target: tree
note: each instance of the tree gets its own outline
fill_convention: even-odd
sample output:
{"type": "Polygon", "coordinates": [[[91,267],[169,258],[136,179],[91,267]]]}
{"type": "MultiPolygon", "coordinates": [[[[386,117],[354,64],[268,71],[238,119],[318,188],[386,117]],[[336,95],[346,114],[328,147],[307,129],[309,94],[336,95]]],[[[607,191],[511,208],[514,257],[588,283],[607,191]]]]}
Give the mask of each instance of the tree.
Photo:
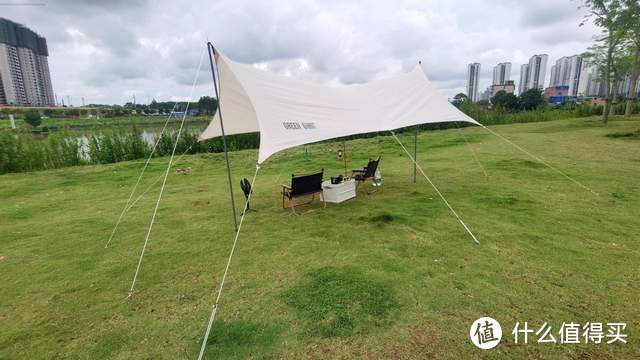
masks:
{"type": "Polygon", "coordinates": [[[513,111],[517,111],[519,108],[519,102],[517,97],[512,93],[508,93],[503,90],[499,90],[495,96],[491,98],[491,102],[495,108],[502,108],[506,110],[513,111]]]}
{"type": "Polygon", "coordinates": [[[207,116],[211,114],[215,114],[217,107],[218,104],[217,99],[208,96],[204,96],[200,98],[198,102],[198,106],[199,110],[207,116]]]}
{"type": "Polygon", "coordinates": [[[35,110],[30,110],[24,113],[24,121],[28,124],[33,127],[38,127],[41,123],[41,117],[39,112],[35,110]]]}
{"type": "Polygon", "coordinates": [[[617,52],[627,30],[627,26],[625,26],[625,21],[622,21],[626,14],[623,10],[623,3],[628,0],[584,0],[584,3],[589,12],[583,21],[580,26],[584,25],[587,19],[593,18],[595,24],[602,28],[602,35],[596,39],[596,42],[603,44],[605,51],[603,68],[604,72],[603,76],[605,92],[605,104],[602,121],[606,124],[608,121],[614,87],[611,85],[612,81],[612,73],[614,69],[614,54],[617,52]]]}
{"type": "Polygon", "coordinates": [[[636,0],[626,0],[625,3],[626,7],[625,12],[625,21],[629,26],[628,36],[630,41],[630,47],[633,48],[633,62],[631,76],[631,80],[630,93],[627,99],[625,112],[625,116],[631,116],[633,104],[637,98],[637,90],[640,85],[640,3],[636,0]]]}
{"type": "MultiPolygon", "coordinates": [[[[633,55],[632,50],[630,46],[625,46],[622,50],[617,52],[614,56],[612,71],[613,84],[612,95],[612,102],[613,104],[617,103],[619,86],[620,82],[622,82],[626,75],[630,74],[633,66],[633,55]]],[[[611,112],[615,112],[612,110],[616,107],[612,105],[611,112]]]]}
{"type": "Polygon", "coordinates": [[[458,108],[462,105],[462,103],[468,100],[468,98],[466,94],[462,93],[457,93],[459,94],[456,94],[451,102],[452,104],[458,108]]]}
{"type": "Polygon", "coordinates": [[[545,103],[545,99],[543,95],[541,90],[533,88],[525,91],[519,95],[519,100],[520,108],[524,110],[532,110],[537,108],[545,103]]]}
{"type": "Polygon", "coordinates": [[[490,101],[486,99],[482,100],[480,100],[476,102],[477,105],[483,108],[488,108],[490,104],[490,101]]]}

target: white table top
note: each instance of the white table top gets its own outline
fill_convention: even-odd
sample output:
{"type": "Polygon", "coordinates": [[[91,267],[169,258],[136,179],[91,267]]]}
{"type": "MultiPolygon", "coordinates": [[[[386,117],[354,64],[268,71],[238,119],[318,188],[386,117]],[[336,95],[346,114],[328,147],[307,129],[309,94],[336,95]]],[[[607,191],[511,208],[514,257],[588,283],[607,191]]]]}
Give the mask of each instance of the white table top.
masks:
{"type": "Polygon", "coordinates": [[[331,180],[327,180],[322,183],[322,187],[325,188],[337,188],[345,186],[348,186],[355,182],[355,179],[351,178],[350,179],[344,180],[341,183],[337,184],[331,184],[331,180]]]}

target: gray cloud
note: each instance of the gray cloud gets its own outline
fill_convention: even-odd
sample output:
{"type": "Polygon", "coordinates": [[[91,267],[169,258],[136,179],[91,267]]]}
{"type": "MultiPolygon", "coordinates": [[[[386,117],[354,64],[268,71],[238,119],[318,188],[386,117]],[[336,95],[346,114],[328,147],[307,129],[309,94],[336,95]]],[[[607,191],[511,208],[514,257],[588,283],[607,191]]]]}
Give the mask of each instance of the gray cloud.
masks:
{"type": "MultiPolygon", "coordinates": [[[[309,0],[264,2],[240,0],[173,2],[167,0],[149,1],[88,1],[58,0],[49,2],[46,7],[19,7],[3,9],[3,16],[27,25],[48,38],[54,90],[60,96],[85,97],[92,102],[121,103],[136,94],[139,99],[183,99],[190,93],[199,58],[208,38],[232,60],[254,64],[276,73],[322,83],[359,83],[409,70],[420,60],[428,76],[445,95],[452,96],[464,89],[467,63],[478,61],[482,64],[481,86],[488,85],[492,66],[503,61],[512,61],[512,79],[518,80],[519,66],[535,53],[548,53],[552,61],[561,56],[579,53],[587,48],[595,31],[594,26],[576,27],[583,14],[577,10],[578,1],[542,0],[534,2],[516,2],[509,0],[476,0],[463,3],[433,0],[374,1],[363,4],[356,2],[309,0]]],[[[212,93],[206,57],[195,90],[196,96],[212,93]]]]}

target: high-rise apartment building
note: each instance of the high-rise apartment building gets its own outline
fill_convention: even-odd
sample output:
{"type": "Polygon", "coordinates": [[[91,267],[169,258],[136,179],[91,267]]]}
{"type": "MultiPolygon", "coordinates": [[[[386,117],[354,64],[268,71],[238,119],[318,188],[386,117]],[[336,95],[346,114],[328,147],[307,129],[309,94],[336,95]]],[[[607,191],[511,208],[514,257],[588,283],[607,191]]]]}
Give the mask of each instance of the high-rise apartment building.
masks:
{"type": "Polygon", "coordinates": [[[511,65],[510,61],[505,63],[500,63],[496,65],[493,69],[493,80],[492,85],[502,85],[506,83],[506,82],[510,80],[511,65]]]}
{"type": "Polygon", "coordinates": [[[590,89],[591,91],[591,83],[596,81],[597,77],[597,69],[595,66],[591,65],[584,61],[583,61],[581,65],[580,75],[578,83],[578,87],[577,94],[579,96],[591,96],[590,89]]]}
{"type": "Polygon", "coordinates": [[[529,76],[529,64],[522,64],[520,70],[520,79],[518,89],[518,94],[522,94],[527,89],[527,85],[529,76]]]}
{"type": "Polygon", "coordinates": [[[579,84],[581,76],[582,64],[581,56],[575,55],[573,56],[568,56],[562,57],[556,61],[555,65],[553,65],[551,69],[550,86],[569,86],[568,95],[571,96],[577,96],[579,93],[579,84]]]}
{"type": "Polygon", "coordinates": [[[39,106],[55,105],[47,57],[48,57],[47,40],[24,26],[0,17],[0,105],[39,106]]]}
{"type": "Polygon", "coordinates": [[[545,80],[546,72],[546,68],[548,59],[548,55],[544,54],[539,55],[535,55],[530,58],[528,69],[529,74],[528,77],[527,85],[525,90],[536,88],[537,89],[543,89],[545,80]]]}
{"type": "Polygon", "coordinates": [[[557,84],[558,74],[558,67],[557,63],[553,65],[552,65],[550,69],[550,80],[549,87],[554,86],[557,84]]]}
{"type": "Polygon", "coordinates": [[[520,73],[519,94],[521,94],[527,90],[533,88],[542,89],[544,86],[547,62],[548,60],[548,55],[544,54],[532,56],[528,64],[522,64],[520,73]]]}
{"type": "Polygon", "coordinates": [[[617,92],[619,95],[626,98],[631,96],[634,92],[636,96],[640,93],[640,84],[634,84],[631,74],[626,74],[623,79],[619,82],[617,92]]]}
{"type": "Polygon", "coordinates": [[[467,78],[467,95],[470,100],[474,102],[478,100],[479,92],[478,83],[479,79],[480,67],[481,67],[479,63],[473,63],[468,65],[467,78]]]}

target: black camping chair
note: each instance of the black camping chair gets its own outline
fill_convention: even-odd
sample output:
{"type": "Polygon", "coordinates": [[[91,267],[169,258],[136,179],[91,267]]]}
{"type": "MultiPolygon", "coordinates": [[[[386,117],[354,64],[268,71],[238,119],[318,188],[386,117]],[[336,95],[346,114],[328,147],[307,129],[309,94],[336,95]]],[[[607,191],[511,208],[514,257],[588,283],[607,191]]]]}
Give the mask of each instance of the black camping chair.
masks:
{"type": "Polygon", "coordinates": [[[250,206],[249,197],[252,191],[250,182],[245,178],[243,178],[240,182],[240,186],[244,194],[246,201],[247,201],[246,208],[241,214],[242,215],[247,212],[252,211],[258,211],[254,209],[251,209],[250,206]]]}
{"type": "Polygon", "coordinates": [[[292,175],[291,182],[291,186],[282,185],[282,207],[285,208],[285,198],[289,199],[289,205],[293,214],[296,214],[295,210],[295,206],[304,204],[301,203],[296,204],[294,200],[298,198],[310,195],[312,196],[311,200],[305,203],[306,204],[310,203],[315,199],[315,194],[319,194],[320,199],[323,203],[323,207],[326,207],[326,203],[324,200],[322,186],[324,168],[321,171],[316,173],[304,175],[292,175]]]}
{"type": "Polygon", "coordinates": [[[360,170],[361,169],[352,170],[352,177],[357,181],[357,185],[366,181],[374,177],[380,161],[381,157],[379,157],[375,160],[369,159],[367,166],[360,170]]]}

